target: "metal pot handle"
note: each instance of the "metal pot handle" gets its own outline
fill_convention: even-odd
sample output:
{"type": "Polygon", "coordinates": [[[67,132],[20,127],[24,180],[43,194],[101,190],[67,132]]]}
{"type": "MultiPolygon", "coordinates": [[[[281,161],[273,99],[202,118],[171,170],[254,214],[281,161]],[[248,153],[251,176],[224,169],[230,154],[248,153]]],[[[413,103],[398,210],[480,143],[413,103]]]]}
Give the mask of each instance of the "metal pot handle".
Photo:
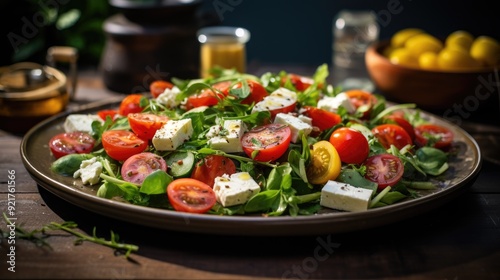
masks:
{"type": "Polygon", "coordinates": [[[77,78],[77,70],[78,50],[75,48],[67,46],[51,46],[47,51],[46,60],[48,65],[56,69],[56,63],[60,62],[64,63],[68,63],[70,67],[69,72],[70,89],[69,94],[69,99],[74,100],[76,94],[77,78]]]}

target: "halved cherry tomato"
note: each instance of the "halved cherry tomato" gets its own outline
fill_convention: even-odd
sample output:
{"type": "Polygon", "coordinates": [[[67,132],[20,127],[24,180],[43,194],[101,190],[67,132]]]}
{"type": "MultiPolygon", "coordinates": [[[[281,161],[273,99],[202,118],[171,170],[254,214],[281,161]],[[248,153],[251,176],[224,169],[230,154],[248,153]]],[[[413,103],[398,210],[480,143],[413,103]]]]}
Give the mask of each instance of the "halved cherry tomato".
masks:
{"type": "Polygon", "coordinates": [[[331,180],[335,180],[339,176],[341,169],[341,162],[340,157],[337,151],[333,145],[330,142],[323,140],[314,143],[311,150],[311,162],[306,171],[307,177],[309,182],[313,184],[324,184],[331,180]]]}
{"type": "Polygon", "coordinates": [[[214,182],[216,177],[226,174],[230,175],[236,172],[236,167],[233,161],[226,157],[219,155],[208,155],[195,164],[194,169],[191,174],[191,178],[198,180],[205,183],[213,188],[214,182]]]}
{"type": "Polygon", "coordinates": [[[288,78],[289,79],[293,86],[299,91],[304,91],[311,86],[314,82],[314,80],[308,77],[292,73],[289,73],[289,74],[283,77],[282,80],[282,84],[283,86],[286,82],[288,78]]]}
{"type": "Polygon", "coordinates": [[[134,133],[130,131],[126,130],[107,130],[102,135],[102,144],[105,151],[110,157],[116,160],[121,161],[125,160],[134,155],[142,152],[148,147],[148,142],[140,138],[134,133]]]}
{"type": "Polygon", "coordinates": [[[127,116],[130,113],[137,113],[142,112],[143,108],[141,107],[140,106],[140,101],[143,96],[142,94],[131,94],[127,96],[121,101],[119,108],[118,113],[123,116],[127,116]]]}
{"type": "Polygon", "coordinates": [[[455,135],[453,133],[450,129],[439,125],[431,124],[423,124],[415,127],[415,142],[418,146],[422,147],[428,145],[440,149],[446,149],[450,147],[455,135]]]}
{"type": "Polygon", "coordinates": [[[303,111],[302,114],[312,119],[312,125],[319,128],[322,131],[330,128],[338,124],[342,121],[341,116],[335,113],[326,110],[311,106],[302,106],[303,111]]]}
{"type": "Polygon", "coordinates": [[[373,107],[377,102],[378,101],[375,95],[367,91],[362,90],[358,89],[353,89],[345,92],[345,93],[348,97],[353,105],[356,109],[357,110],[361,107],[363,106],[364,114],[363,112],[362,118],[365,119],[370,117],[371,111],[373,107]]]}
{"type": "Polygon", "coordinates": [[[365,161],[368,156],[370,150],[368,141],[364,135],[360,132],[354,129],[345,127],[342,127],[335,130],[331,135],[329,142],[334,146],[338,153],[342,162],[349,164],[360,164],[365,161]]]}
{"type": "Polygon", "coordinates": [[[164,89],[171,89],[175,86],[173,84],[167,81],[161,80],[156,80],[151,83],[149,88],[150,88],[151,95],[155,98],[156,98],[166,90],[164,89]]]}
{"type": "Polygon", "coordinates": [[[363,164],[366,168],[365,178],[369,180],[378,184],[378,189],[381,190],[385,189],[388,186],[393,186],[398,183],[401,179],[403,175],[404,171],[404,166],[401,160],[396,156],[389,154],[377,154],[379,155],[369,156],[363,164]]]}
{"type": "Polygon", "coordinates": [[[205,213],[211,209],[216,203],[216,197],[214,192],[210,186],[198,180],[189,178],[180,178],[172,181],[167,187],[167,196],[173,208],[177,211],[193,213],[205,213]]]}
{"type": "Polygon", "coordinates": [[[212,106],[216,105],[219,101],[221,99],[228,95],[229,89],[230,84],[231,86],[232,81],[223,81],[212,85],[212,88],[215,89],[215,93],[212,89],[206,89],[202,90],[199,94],[192,95],[187,98],[186,105],[187,110],[198,107],[205,106],[212,106]]]}
{"type": "Polygon", "coordinates": [[[384,124],[374,127],[372,130],[373,135],[375,136],[383,147],[387,149],[392,145],[401,150],[405,145],[413,145],[413,142],[411,138],[404,128],[398,125],[394,124],[384,124]]]}
{"type": "Polygon", "coordinates": [[[150,152],[145,152],[133,155],[126,160],[123,164],[121,168],[121,175],[123,180],[134,183],[140,185],[148,175],[157,170],[167,171],[167,165],[165,160],[160,156],[150,152]]]}
{"type": "Polygon", "coordinates": [[[81,153],[90,153],[94,147],[95,143],[95,139],[88,133],[80,131],[73,131],[75,132],[61,133],[56,135],[52,137],[49,141],[49,147],[51,151],[55,158],[59,158],[66,155],[70,154],[81,153]]]}
{"type": "Polygon", "coordinates": [[[113,120],[116,115],[118,114],[118,110],[114,109],[104,109],[99,111],[98,110],[97,114],[101,119],[105,121],[107,119],[107,115],[108,116],[113,120]]]}
{"type": "Polygon", "coordinates": [[[149,113],[132,113],[127,116],[129,121],[130,126],[133,132],[139,137],[145,140],[149,140],[153,138],[157,130],[161,128],[164,124],[168,122],[169,118],[166,116],[149,113]]]}
{"type": "Polygon", "coordinates": [[[385,117],[384,118],[387,124],[388,123],[393,123],[403,127],[413,141],[415,138],[415,132],[414,128],[409,121],[405,119],[402,115],[396,114],[392,114],[385,117]]]}
{"type": "Polygon", "coordinates": [[[241,142],[245,153],[252,159],[253,155],[255,160],[264,162],[276,160],[284,154],[290,145],[291,137],[291,129],[286,125],[276,123],[272,123],[256,127],[245,133],[242,137],[241,142]]]}

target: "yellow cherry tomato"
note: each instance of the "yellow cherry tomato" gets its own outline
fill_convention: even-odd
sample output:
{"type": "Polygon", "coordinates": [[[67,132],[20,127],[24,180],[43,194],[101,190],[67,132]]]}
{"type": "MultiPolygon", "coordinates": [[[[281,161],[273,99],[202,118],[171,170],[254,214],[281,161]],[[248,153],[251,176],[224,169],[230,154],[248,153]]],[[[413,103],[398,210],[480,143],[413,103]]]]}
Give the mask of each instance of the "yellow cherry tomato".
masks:
{"type": "Polygon", "coordinates": [[[306,171],[307,177],[309,182],[313,184],[324,184],[330,180],[335,180],[339,176],[341,169],[341,162],[340,157],[336,149],[330,142],[325,140],[321,140],[314,144],[313,145],[311,151],[311,162],[306,171]]]}
{"type": "Polygon", "coordinates": [[[500,58],[500,46],[498,42],[494,39],[488,36],[479,36],[473,42],[470,50],[470,54],[474,59],[478,61],[484,66],[489,67],[493,66],[498,65],[500,58]]]}
{"type": "Polygon", "coordinates": [[[463,49],[467,51],[469,51],[470,48],[474,40],[474,39],[473,35],[466,31],[462,30],[458,30],[454,32],[448,35],[448,36],[445,40],[445,45],[447,48],[450,47],[455,48],[453,47],[458,47],[463,49]]]}
{"type": "Polygon", "coordinates": [[[421,29],[417,28],[405,28],[395,33],[391,38],[391,46],[395,48],[399,48],[404,46],[407,40],[415,35],[425,33],[425,31],[421,29]]]}
{"type": "Polygon", "coordinates": [[[439,69],[438,60],[438,56],[436,53],[432,52],[425,52],[419,56],[418,61],[420,68],[428,70],[437,70],[439,69]]]}
{"type": "Polygon", "coordinates": [[[411,67],[419,67],[418,59],[410,53],[408,49],[404,48],[399,48],[392,51],[389,56],[389,59],[392,63],[404,66],[411,67]]]}
{"type": "Polygon", "coordinates": [[[438,64],[440,69],[447,70],[475,70],[480,68],[480,64],[467,52],[463,50],[454,48],[451,49],[445,48],[438,55],[438,64]]]}
{"type": "Polygon", "coordinates": [[[406,40],[405,47],[414,57],[419,57],[423,53],[430,51],[436,53],[437,53],[443,49],[443,44],[440,40],[433,36],[428,34],[418,34],[406,40]]]}

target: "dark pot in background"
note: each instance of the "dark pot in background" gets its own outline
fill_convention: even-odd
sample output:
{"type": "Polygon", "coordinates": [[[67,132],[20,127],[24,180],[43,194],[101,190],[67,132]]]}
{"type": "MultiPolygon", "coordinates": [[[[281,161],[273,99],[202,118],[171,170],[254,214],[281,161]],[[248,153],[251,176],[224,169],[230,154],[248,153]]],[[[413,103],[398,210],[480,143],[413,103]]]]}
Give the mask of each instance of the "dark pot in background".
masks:
{"type": "Polygon", "coordinates": [[[169,80],[173,77],[187,79],[197,78],[199,74],[199,43],[196,37],[196,33],[199,28],[218,23],[212,18],[202,13],[199,9],[203,1],[164,0],[160,1],[142,1],[110,0],[110,4],[118,8],[120,13],[110,17],[105,22],[103,28],[107,38],[100,65],[105,86],[110,90],[127,94],[148,91],[150,82],[158,79],[169,80]]]}

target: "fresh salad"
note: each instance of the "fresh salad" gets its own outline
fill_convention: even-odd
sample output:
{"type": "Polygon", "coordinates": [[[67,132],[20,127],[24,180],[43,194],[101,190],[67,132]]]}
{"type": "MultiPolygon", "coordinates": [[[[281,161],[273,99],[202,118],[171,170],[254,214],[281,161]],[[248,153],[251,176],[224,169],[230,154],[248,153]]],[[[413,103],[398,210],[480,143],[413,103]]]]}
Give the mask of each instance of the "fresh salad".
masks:
{"type": "Polygon", "coordinates": [[[420,197],[420,191],[441,188],[440,176],[448,169],[448,159],[453,156],[453,133],[449,128],[431,123],[422,116],[414,104],[389,105],[382,96],[359,89],[344,90],[327,83],[328,65],[320,65],[312,77],[308,77],[284,71],[257,76],[214,67],[212,78],[189,80],[154,81],[150,86],[150,93],[126,95],[118,106],[91,114],[71,114],[66,117],[63,132],[53,136],[48,143],[54,159],[50,169],[57,174],[72,176],[83,184],[95,187],[97,196],[139,205],[185,212],[219,215],[259,215],[268,216],[291,215],[314,215],[325,209],[334,209],[338,211],[364,211],[420,197]]]}

